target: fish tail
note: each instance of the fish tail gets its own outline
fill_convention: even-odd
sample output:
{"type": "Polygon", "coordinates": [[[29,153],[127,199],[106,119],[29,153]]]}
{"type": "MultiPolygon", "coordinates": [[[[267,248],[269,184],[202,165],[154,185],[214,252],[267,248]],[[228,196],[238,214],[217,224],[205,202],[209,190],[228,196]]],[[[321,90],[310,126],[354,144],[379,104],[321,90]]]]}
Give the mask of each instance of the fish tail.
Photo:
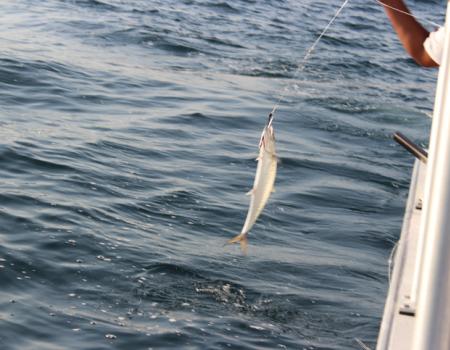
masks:
{"type": "Polygon", "coordinates": [[[245,253],[243,254],[247,254],[248,242],[248,241],[247,237],[248,233],[241,233],[230,240],[226,243],[230,244],[239,242],[240,244],[241,250],[245,253]]]}

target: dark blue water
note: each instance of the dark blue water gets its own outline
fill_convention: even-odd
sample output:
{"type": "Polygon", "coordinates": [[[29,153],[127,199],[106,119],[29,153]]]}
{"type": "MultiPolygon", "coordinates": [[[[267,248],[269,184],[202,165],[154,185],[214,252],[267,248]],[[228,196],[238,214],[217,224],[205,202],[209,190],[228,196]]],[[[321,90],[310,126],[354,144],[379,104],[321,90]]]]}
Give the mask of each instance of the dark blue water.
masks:
{"type": "MultiPolygon", "coordinates": [[[[355,337],[374,348],[387,290],[387,257],[399,236],[413,159],[390,139],[396,129],[426,145],[437,72],[419,68],[406,56],[377,2],[353,0],[317,47],[304,72],[295,74],[304,54],[339,6],[340,1],[321,1],[103,0],[1,1],[0,66],[0,346],[2,350],[83,349],[358,349],[355,337]],[[274,122],[280,161],[275,193],[251,233],[249,254],[244,257],[237,246],[222,246],[241,229],[248,206],[247,190],[252,186],[259,136],[268,114],[281,91],[287,93],[274,122]]],[[[410,4],[417,14],[438,22],[443,19],[444,3],[419,1],[410,4]]]]}

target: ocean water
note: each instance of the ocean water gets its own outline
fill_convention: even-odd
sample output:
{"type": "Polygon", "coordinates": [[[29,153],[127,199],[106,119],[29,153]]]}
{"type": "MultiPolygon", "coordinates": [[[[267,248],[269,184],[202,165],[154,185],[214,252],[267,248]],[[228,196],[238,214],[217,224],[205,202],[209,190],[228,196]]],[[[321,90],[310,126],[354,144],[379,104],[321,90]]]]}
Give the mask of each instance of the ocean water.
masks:
{"type": "MultiPolygon", "coordinates": [[[[397,129],[423,145],[427,144],[437,71],[417,67],[404,52],[379,5],[373,1],[352,0],[315,49],[303,72],[296,73],[305,53],[342,2],[338,1],[245,0],[18,0],[1,2],[0,63],[0,342],[1,350],[112,349],[359,349],[356,338],[374,349],[388,285],[388,257],[399,235],[414,159],[391,139],[397,129]],[[280,160],[275,192],[251,233],[247,257],[236,247],[223,244],[241,230],[248,206],[247,191],[252,187],[259,135],[280,92],[285,95],[274,121],[280,160]]],[[[445,2],[410,1],[412,10],[426,20],[443,21],[445,2]]]]}

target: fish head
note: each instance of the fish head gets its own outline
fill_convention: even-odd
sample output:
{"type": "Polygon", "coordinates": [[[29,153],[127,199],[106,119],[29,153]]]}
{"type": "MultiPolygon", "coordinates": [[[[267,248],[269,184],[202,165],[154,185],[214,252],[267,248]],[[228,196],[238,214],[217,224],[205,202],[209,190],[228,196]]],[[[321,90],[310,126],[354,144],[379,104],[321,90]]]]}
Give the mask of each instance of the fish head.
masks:
{"type": "Polygon", "coordinates": [[[273,126],[270,122],[264,129],[261,135],[259,147],[264,148],[267,152],[274,153],[275,153],[275,138],[273,126]]]}

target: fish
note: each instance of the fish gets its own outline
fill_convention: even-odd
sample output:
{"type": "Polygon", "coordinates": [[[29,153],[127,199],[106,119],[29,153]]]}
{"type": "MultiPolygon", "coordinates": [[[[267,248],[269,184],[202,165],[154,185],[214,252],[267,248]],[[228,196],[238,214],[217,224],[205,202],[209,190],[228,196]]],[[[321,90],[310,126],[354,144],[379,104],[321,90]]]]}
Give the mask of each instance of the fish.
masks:
{"type": "Polygon", "coordinates": [[[247,253],[248,239],[248,234],[254,224],[264,208],[272,192],[274,192],[274,185],[276,176],[278,160],[276,153],[274,129],[272,124],[273,116],[270,112],[268,121],[262,132],[259,144],[259,154],[257,158],[257,167],[253,187],[247,194],[251,196],[250,200],[250,204],[244,224],[240,234],[226,242],[229,244],[240,242],[241,250],[246,254],[247,253]]]}

